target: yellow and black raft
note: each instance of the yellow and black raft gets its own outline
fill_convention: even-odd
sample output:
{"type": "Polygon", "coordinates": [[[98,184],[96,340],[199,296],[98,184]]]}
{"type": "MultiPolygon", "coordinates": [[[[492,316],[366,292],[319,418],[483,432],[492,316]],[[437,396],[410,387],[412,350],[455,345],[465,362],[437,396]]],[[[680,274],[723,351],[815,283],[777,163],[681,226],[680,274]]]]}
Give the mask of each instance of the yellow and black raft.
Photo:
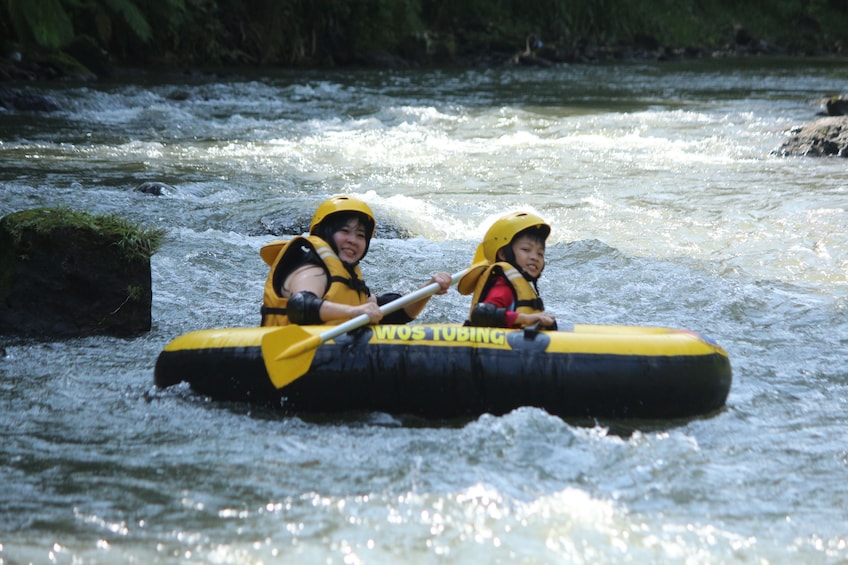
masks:
{"type": "MultiPolygon", "coordinates": [[[[264,327],[199,330],[182,335],[168,344],[158,357],[153,382],[162,389],[186,381],[194,391],[215,400],[244,402],[279,407],[290,412],[322,412],[375,411],[439,418],[505,413],[522,406],[538,407],[560,417],[669,419],[711,414],[725,405],[733,377],[728,356],[719,345],[689,330],[650,327],[574,325],[560,331],[543,331],[473,327],[454,324],[369,325],[322,342],[307,359],[304,367],[287,379],[285,354],[278,355],[272,338],[286,328],[264,327]]],[[[308,336],[318,336],[327,326],[303,327],[297,330],[308,336]]]]}

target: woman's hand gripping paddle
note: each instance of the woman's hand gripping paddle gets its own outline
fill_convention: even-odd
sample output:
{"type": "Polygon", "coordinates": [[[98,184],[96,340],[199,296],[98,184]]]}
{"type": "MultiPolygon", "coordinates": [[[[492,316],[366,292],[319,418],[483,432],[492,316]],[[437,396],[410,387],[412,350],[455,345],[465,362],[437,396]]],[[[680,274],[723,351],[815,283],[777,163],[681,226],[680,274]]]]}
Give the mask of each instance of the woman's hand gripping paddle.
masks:
{"type": "MultiPolygon", "coordinates": [[[[277,389],[282,388],[302,376],[309,370],[317,348],[325,342],[369,323],[369,317],[363,314],[319,334],[313,334],[296,325],[284,326],[277,331],[269,332],[263,336],[261,345],[263,357],[270,380],[277,389]]],[[[383,305],[379,308],[384,315],[393,312],[438,292],[441,286],[434,282],[416,291],[383,305]]],[[[456,284],[467,270],[452,275],[451,285],[456,284]]],[[[473,264],[483,259],[481,246],[474,258],[473,264]]]]}

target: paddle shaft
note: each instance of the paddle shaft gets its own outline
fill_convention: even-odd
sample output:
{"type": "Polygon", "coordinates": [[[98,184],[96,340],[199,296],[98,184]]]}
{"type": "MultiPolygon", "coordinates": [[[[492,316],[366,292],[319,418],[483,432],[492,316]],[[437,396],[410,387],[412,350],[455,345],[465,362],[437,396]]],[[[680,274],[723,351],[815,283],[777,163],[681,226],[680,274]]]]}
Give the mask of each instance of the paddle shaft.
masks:
{"type": "MultiPolygon", "coordinates": [[[[403,308],[424,298],[432,295],[439,291],[440,285],[434,282],[388,303],[380,307],[380,311],[385,315],[403,308]]],[[[371,321],[368,315],[362,314],[330,329],[318,335],[320,341],[319,345],[329,340],[355,329],[368,324],[371,321]]],[[[451,278],[451,285],[455,285],[458,281],[467,271],[463,271],[453,274],[451,278]]]]}

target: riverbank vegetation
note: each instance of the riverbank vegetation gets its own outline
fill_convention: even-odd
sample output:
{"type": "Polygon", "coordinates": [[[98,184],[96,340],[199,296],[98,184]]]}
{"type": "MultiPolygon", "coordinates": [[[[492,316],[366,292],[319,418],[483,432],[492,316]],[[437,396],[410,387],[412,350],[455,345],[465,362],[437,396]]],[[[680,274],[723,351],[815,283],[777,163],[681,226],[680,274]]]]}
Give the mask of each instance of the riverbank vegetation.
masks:
{"type": "Polygon", "coordinates": [[[485,64],[514,60],[525,49],[549,61],[571,62],[640,57],[660,58],[758,54],[813,55],[845,55],[848,50],[848,3],[843,0],[645,0],[456,0],[27,0],[0,0],[0,35],[5,58],[25,70],[27,60],[55,66],[70,59],[81,63],[97,75],[106,73],[110,65],[173,68],[203,68],[234,65],[293,67],[333,67],[357,65],[407,66],[485,64]]]}

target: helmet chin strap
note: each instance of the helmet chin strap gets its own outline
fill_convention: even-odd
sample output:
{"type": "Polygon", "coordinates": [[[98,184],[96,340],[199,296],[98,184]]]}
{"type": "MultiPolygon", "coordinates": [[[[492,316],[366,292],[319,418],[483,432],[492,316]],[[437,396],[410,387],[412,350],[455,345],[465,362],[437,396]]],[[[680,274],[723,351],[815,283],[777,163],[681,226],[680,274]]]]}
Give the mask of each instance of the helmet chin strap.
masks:
{"type": "Polygon", "coordinates": [[[342,262],[347,271],[350,273],[353,284],[352,288],[357,291],[362,292],[367,296],[371,296],[370,290],[366,284],[358,279],[355,275],[354,269],[357,263],[352,265],[342,262]]]}
{"type": "Polygon", "coordinates": [[[537,282],[541,275],[541,270],[538,277],[533,277],[528,273],[516,265],[513,265],[522,275],[528,282],[532,283],[532,284],[538,296],[539,292],[537,282]]]}

